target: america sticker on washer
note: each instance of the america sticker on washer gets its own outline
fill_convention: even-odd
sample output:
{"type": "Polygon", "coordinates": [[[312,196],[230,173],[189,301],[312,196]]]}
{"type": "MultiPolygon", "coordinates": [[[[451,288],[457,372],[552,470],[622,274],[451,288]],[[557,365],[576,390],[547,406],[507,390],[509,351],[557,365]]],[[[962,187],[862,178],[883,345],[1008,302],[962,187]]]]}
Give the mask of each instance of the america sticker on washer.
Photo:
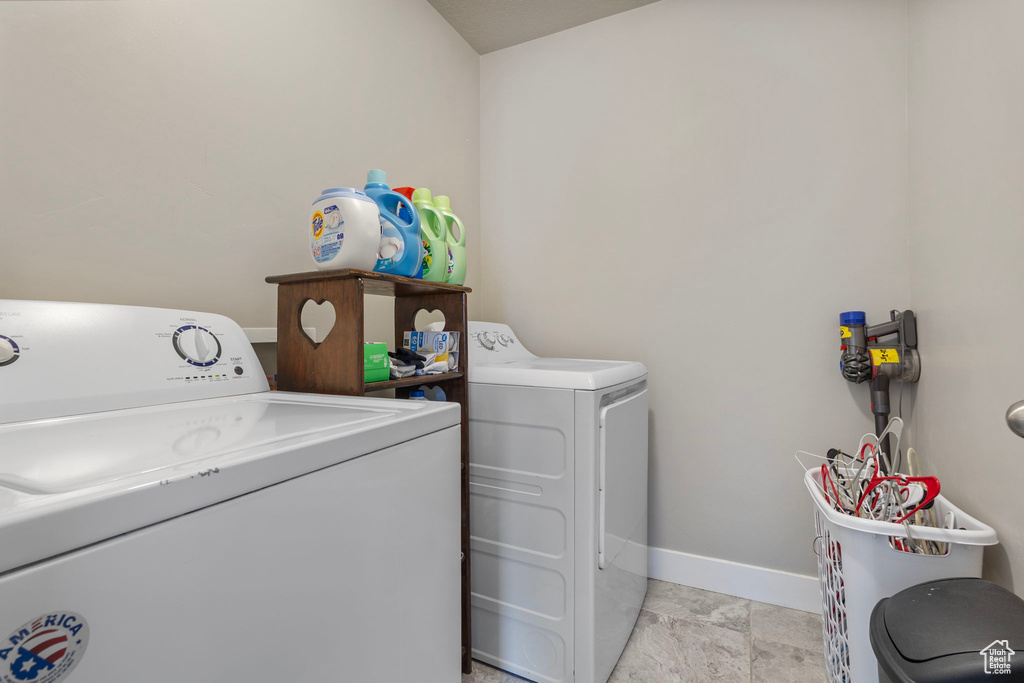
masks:
{"type": "Polygon", "coordinates": [[[42,615],[16,629],[0,643],[0,683],[57,683],[65,679],[82,659],[89,642],[89,627],[84,617],[72,611],[54,611],[42,615]]]}
{"type": "Polygon", "coordinates": [[[327,262],[335,258],[342,246],[344,237],[343,229],[344,221],[340,208],[336,205],[331,205],[323,210],[322,217],[319,211],[315,212],[312,225],[314,241],[312,247],[314,259],[319,263],[327,262]],[[320,215],[318,231],[317,219],[320,215]]]}

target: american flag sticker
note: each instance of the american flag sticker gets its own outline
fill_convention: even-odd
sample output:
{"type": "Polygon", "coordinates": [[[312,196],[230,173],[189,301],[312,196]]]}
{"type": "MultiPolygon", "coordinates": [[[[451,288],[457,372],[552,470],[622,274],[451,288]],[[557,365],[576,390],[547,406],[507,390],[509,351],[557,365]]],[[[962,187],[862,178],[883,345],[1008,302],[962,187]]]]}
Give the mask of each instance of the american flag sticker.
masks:
{"type": "Polygon", "coordinates": [[[88,645],[89,629],[87,622],[80,614],[68,611],[55,611],[40,616],[10,633],[0,644],[0,683],[57,683],[69,675],[81,659],[88,645]]]}

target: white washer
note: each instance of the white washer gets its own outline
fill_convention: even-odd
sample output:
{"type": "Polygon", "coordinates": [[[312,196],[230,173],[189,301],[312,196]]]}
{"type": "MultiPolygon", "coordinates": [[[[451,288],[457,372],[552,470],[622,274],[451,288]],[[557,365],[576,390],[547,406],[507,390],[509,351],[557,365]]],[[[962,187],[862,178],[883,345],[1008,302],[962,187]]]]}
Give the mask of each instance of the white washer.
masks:
{"type": "Polygon", "coordinates": [[[216,681],[318,681],[459,683],[460,677],[460,414],[457,405],[272,392],[243,330],[225,316],[133,307],[0,300],[0,450],[0,682],[56,683],[70,674],[72,683],[216,681]]]}
{"type": "Polygon", "coordinates": [[[495,323],[469,322],[471,544],[473,656],[480,660],[530,680],[543,682],[606,683],[635,624],[647,590],[647,504],[648,426],[647,369],[639,362],[539,358],[525,349],[510,327],[495,323]]]}

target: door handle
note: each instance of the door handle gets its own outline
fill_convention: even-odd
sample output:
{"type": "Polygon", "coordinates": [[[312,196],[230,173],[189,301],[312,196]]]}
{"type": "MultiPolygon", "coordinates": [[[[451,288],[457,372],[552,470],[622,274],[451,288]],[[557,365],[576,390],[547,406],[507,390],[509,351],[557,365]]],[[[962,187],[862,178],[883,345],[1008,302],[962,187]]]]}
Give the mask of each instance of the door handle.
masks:
{"type": "Polygon", "coordinates": [[[1010,406],[1006,414],[1006,421],[1011,431],[1024,439],[1024,400],[1015,403],[1010,406]]]}

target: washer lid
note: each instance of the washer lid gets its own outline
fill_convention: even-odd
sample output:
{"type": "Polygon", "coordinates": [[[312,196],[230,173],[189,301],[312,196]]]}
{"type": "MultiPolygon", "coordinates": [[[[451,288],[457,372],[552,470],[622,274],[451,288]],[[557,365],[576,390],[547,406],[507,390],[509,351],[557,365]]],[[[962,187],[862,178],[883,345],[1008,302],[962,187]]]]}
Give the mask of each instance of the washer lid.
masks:
{"type": "Polygon", "coordinates": [[[250,394],[0,425],[0,548],[0,572],[62,553],[399,443],[460,423],[460,412],[454,404],[269,392],[250,394]]]}
{"type": "Polygon", "coordinates": [[[469,368],[469,381],[473,383],[587,390],[596,390],[642,378],[647,375],[647,369],[642,363],[630,361],[612,361],[554,358],[533,358],[505,363],[493,363],[471,364],[469,368]]]}

